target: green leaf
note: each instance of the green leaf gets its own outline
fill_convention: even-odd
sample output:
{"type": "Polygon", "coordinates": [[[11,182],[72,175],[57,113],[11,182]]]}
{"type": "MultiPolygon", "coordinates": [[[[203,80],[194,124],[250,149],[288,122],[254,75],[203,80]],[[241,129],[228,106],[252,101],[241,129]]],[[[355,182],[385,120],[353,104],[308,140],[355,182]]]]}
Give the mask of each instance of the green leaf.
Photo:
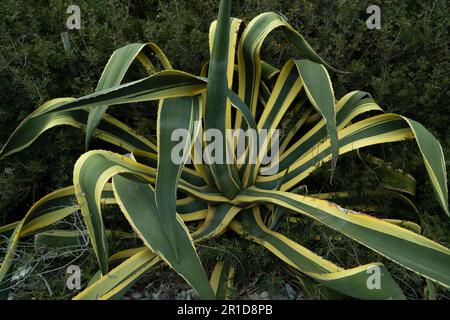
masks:
{"type": "Polygon", "coordinates": [[[128,284],[141,276],[150,269],[159,263],[161,260],[157,255],[147,248],[143,248],[116,267],[108,273],[92,283],[72,299],[77,300],[86,300],[107,299],[111,296],[115,296],[124,287],[128,286],[128,284]]]}
{"type": "Polygon", "coordinates": [[[231,294],[230,289],[232,287],[235,269],[234,268],[229,261],[218,261],[215,266],[212,273],[210,280],[211,284],[216,295],[216,298],[220,300],[225,300],[230,298],[231,294]]]}
{"type": "Polygon", "coordinates": [[[107,182],[114,176],[118,174],[132,173],[138,178],[149,183],[155,180],[156,173],[156,169],[142,165],[128,158],[111,152],[95,150],[87,152],[80,157],[75,164],[73,177],[76,198],[78,203],[98,261],[103,275],[108,272],[108,248],[103,220],[101,213],[101,204],[102,193],[107,182]]]}
{"type": "MultiPolygon", "coordinates": [[[[448,214],[448,200],[447,177],[444,155],[441,146],[435,137],[419,123],[405,117],[394,114],[381,114],[363,120],[353,124],[339,131],[339,155],[368,146],[414,138],[418,144],[429,176],[437,198],[444,211],[448,214]]],[[[313,148],[301,157],[290,164],[286,182],[282,184],[281,190],[287,190],[296,185],[305,178],[318,166],[331,159],[330,140],[328,139],[313,148]]],[[[256,185],[265,189],[274,189],[277,183],[283,176],[286,171],[282,171],[278,174],[265,177],[259,176],[256,185]]]]}
{"type": "MultiPolygon", "coordinates": [[[[156,71],[148,58],[145,54],[145,49],[148,49],[158,54],[166,69],[172,69],[169,62],[159,47],[152,43],[145,44],[141,43],[132,43],[118,49],[113,53],[103,71],[98,83],[95,92],[117,87],[122,81],[132,62],[137,58],[143,61],[145,67],[145,62],[149,63],[151,68],[156,71]]],[[[89,112],[89,115],[86,127],[86,137],[85,144],[87,149],[90,141],[96,129],[108,107],[108,105],[103,105],[92,108],[89,112]]]]}
{"type": "Polygon", "coordinates": [[[122,211],[134,229],[149,248],[160,256],[194,288],[203,299],[214,299],[214,294],[196,251],[188,230],[177,214],[173,219],[177,222],[171,225],[175,228],[176,243],[178,250],[178,257],[174,252],[168,237],[165,226],[168,222],[168,218],[161,219],[156,204],[155,194],[150,185],[137,182],[121,176],[115,176],[113,179],[113,186],[117,199],[122,211]]]}
{"type": "Polygon", "coordinates": [[[201,227],[194,232],[192,236],[195,241],[199,241],[217,236],[224,232],[234,217],[242,210],[240,207],[236,207],[226,203],[215,206],[210,206],[205,220],[201,227]]]}
{"type": "MultiPolygon", "coordinates": [[[[56,126],[63,125],[68,125],[80,129],[84,128],[88,117],[88,112],[82,109],[78,110],[60,111],[48,113],[41,113],[47,108],[52,105],[59,105],[76,100],[73,98],[63,98],[49,101],[36,110],[25,119],[21,123],[12,134],[1,150],[0,153],[0,159],[20,151],[32,144],[39,136],[47,130],[56,126]]],[[[106,114],[102,117],[102,121],[96,128],[94,135],[103,140],[123,148],[129,151],[140,149],[155,153],[156,147],[152,142],[136,133],[122,122],[106,114]]]]}
{"type": "Polygon", "coordinates": [[[305,196],[296,195],[288,192],[263,190],[252,187],[243,191],[233,200],[233,204],[242,206],[247,204],[262,203],[270,203],[282,206],[311,218],[343,234],[401,265],[425,277],[438,282],[446,287],[450,287],[450,250],[443,246],[413,232],[365,214],[344,209],[331,202],[305,196]]]}
{"type": "MultiPolygon", "coordinates": [[[[336,124],[340,130],[349,124],[349,122],[357,116],[365,112],[372,111],[382,111],[382,109],[375,103],[373,99],[367,98],[367,92],[353,91],[341,98],[336,105],[337,112],[336,119],[336,124]]],[[[322,119],[311,129],[284,152],[280,155],[279,164],[280,171],[284,170],[313,148],[317,146],[322,140],[326,139],[327,133],[326,123],[324,119],[322,119]]]]}
{"type": "Polygon", "coordinates": [[[361,299],[405,299],[403,293],[384,266],[379,263],[370,264],[346,270],[341,268],[329,261],[322,258],[306,248],[278,233],[270,230],[263,223],[258,207],[254,207],[252,212],[243,212],[239,217],[239,222],[232,223],[232,229],[238,233],[264,246],[287,264],[304,273],[328,288],[332,289],[349,296],[361,299]],[[369,287],[369,277],[374,269],[379,275],[379,288],[374,288],[369,287]]]}
{"type": "MultiPolygon", "coordinates": [[[[2,227],[0,233],[9,237],[9,240],[5,256],[0,267],[0,283],[4,281],[12,267],[15,259],[15,252],[20,239],[25,236],[38,231],[63,219],[77,211],[79,207],[75,202],[74,190],[73,186],[57,190],[43,197],[32,206],[22,220],[2,227]]],[[[107,198],[112,195],[111,190],[105,190],[102,195],[107,198]]]]}
{"type": "Polygon", "coordinates": [[[178,223],[176,217],[176,208],[177,188],[184,164],[195,140],[199,132],[201,115],[201,106],[199,97],[179,97],[181,98],[165,99],[160,105],[158,116],[158,162],[156,182],[156,203],[160,220],[166,222],[161,225],[167,236],[175,257],[179,254],[177,241],[178,223]],[[174,147],[180,143],[172,140],[172,135],[175,130],[185,129],[190,135],[186,137],[182,137],[182,149],[184,153],[180,163],[175,163],[172,154],[174,147]]]}
{"type": "Polygon", "coordinates": [[[326,124],[327,131],[331,141],[332,157],[332,173],[334,170],[339,154],[337,126],[336,123],[336,110],[334,100],[334,94],[332,85],[327,71],[323,65],[304,59],[302,60],[296,60],[295,63],[297,67],[309,100],[315,109],[320,113],[326,124]]]}
{"type": "Polygon", "coordinates": [[[449,217],[450,213],[448,201],[447,174],[443,150],[438,140],[422,125],[416,121],[405,117],[402,117],[409,125],[414,134],[415,138],[423,157],[425,166],[433,186],[434,191],[441,206],[449,217]]]}
{"type": "MultiPolygon", "coordinates": [[[[208,82],[206,98],[205,123],[205,130],[212,129],[216,129],[220,131],[223,137],[226,137],[227,121],[227,109],[228,81],[227,77],[229,53],[230,23],[231,0],[222,0],[220,4],[217,24],[214,36],[212,49],[208,73],[208,82]]],[[[226,159],[226,155],[230,148],[228,139],[222,139],[221,143],[222,159],[218,159],[221,163],[211,163],[210,167],[218,188],[225,196],[231,199],[237,194],[241,186],[238,174],[234,165],[229,163],[226,159]]]]}
{"type": "Polygon", "coordinates": [[[325,65],[328,68],[337,71],[325,62],[313,49],[299,33],[278,14],[273,12],[268,12],[259,15],[250,21],[247,27],[244,31],[240,40],[238,51],[239,79],[239,96],[251,110],[253,115],[255,115],[262,72],[262,66],[260,52],[263,42],[272,31],[279,29],[285,34],[289,42],[293,44],[301,55],[309,60],[325,65]]]}
{"type": "Polygon", "coordinates": [[[142,79],[127,83],[122,84],[116,87],[99,91],[76,99],[70,102],[49,106],[47,108],[41,109],[39,113],[34,114],[35,117],[42,114],[59,111],[70,110],[76,110],[85,108],[89,109],[101,105],[114,105],[135,102],[147,101],[186,96],[193,96],[201,93],[206,90],[206,80],[181,71],[170,70],[172,71],[161,71],[142,79]]]}

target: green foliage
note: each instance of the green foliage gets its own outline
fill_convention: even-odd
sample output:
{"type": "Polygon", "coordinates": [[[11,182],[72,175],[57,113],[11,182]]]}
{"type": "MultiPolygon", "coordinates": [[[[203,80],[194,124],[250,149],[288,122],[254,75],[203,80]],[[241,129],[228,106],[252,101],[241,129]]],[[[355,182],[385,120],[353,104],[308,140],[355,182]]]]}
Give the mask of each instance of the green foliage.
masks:
{"type": "MultiPolygon", "coordinates": [[[[110,0],[87,1],[80,4],[82,16],[82,31],[69,31],[72,50],[65,53],[59,32],[65,31],[66,9],[69,3],[64,1],[29,1],[26,5],[10,0],[1,1],[0,36],[0,142],[4,143],[18,122],[44,101],[56,96],[81,95],[93,91],[103,68],[113,50],[132,41],[154,41],[162,47],[177,69],[198,73],[207,56],[209,22],[214,19],[218,8],[218,2],[212,0],[195,2],[178,0],[173,1],[144,1],[122,2],[110,0]]],[[[273,11],[282,13],[332,65],[339,65],[354,73],[347,75],[336,75],[335,88],[337,97],[356,87],[371,93],[387,111],[399,112],[413,118],[422,119],[424,124],[441,142],[447,153],[450,142],[446,129],[450,124],[449,112],[441,112],[450,99],[448,89],[450,82],[450,50],[446,44],[449,22],[447,1],[379,1],[382,12],[382,30],[367,30],[365,23],[368,1],[297,1],[291,4],[276,0],[236,1],[232,13],[250,20],[260,12],[273,11]]],[[[82,135],[76,129],[62,129],[44,134],[36,145],[25,151],[27,162],[20,164],[12,158],[1,161],[1,168],[10,168],[0,174],[0,223],[20,217],[30,204],[44,194],[71,181],[71,166],[82,150],[82,135]],[[22,169],[37,166],[39,174],[31,179],[22,169]]],[[[122,114],[124,121],[134,125],[139,131],[148,130],[150,121],[148,108],[142,107],[122,114]]],[[[281,62],[293,52],[292,48],[283,45],[281,39],[275,37],[266,41],[268,58],[281,62]]],[[[425,171],[417,168],[408,171],[420,180],[425,171]]],[[[439,208],[431,201],[422,206],[432,212],[439,208]]],[[[427,182],[423,181],[418,188],[426,186],[427,182]]],[[[427,199],[418,199],[418,206],[427,199]]],[[[419,155],[411,161],[420,162],[419,155]]]]}
{"type": "MultiPolygon", "coordinates": [[[[18,122],[44,101],[57,96],[83,95],[94,91],[97,80],[111,52],[129,42],[140,41],[151,41],[159,44],[174,64],[174,68],[198,74],[204,62],[208,60],[208,26],[217,14],[218,2],[211,0],[193,3],[189,1],[137,1],[126,3],[112,0],[88,1],[81,5],[82,31],[69,31],[72,49],[65,53],[60,40],[60,32],[64,30],[66,2],[55,0],[48,6],[36,0],[25,6],[14,1],[6,0],[0,4],[0,26],[5,32],[0,33],[0,88],[0,142],[5,141],[18,122]]],[[[365,23],[368,1],[298,1],[293,4],[276,0],[235,2],[233,9],[234,16],[245,17],[247,22],[259,12],[272,11],[282,13],[291,24],[305,36],[312,45],[331,65],[340,66],[351,74],[332,74],[337,98],[355,88],[370,92],[386,111],[400,113],[412,118],[420,119],[443,143],[444,150],[448,151],[450,142],[447,131],[450,121],[449,115],[443,111],[445,103],[450,100],[446,88],[450,87],[450,53],[446,43],[449,24],[447,1],[421,2],[381,1],[382,30],[368,31],[365,23]]],[[[73,129],[62,129],[44,134],[20,159],[13,157],[0,161],[0,168],[6,168],[0,175],[0,226],[21,217],[28,207],[43,195],[54,189],[70,184],[73,164],[83,151],[83,135],[73,129]]],[[[417,221],[423,226],[425,235],[448,246],[448,223],[440,223],[441,210],[429,196],[432,192],[425,170],[420,166],[420,153],[407,152],[416,145],[378,147],[375,151],[398,167],[418,177],[418,207],[421,214],[417,221]]],[[[319,169],[312,178],[313,192],[325,192],[342,188],[361,191],[372,190],[378,186],[377,177],[370,171],[362,170],[358,159],[347,156],[340,158],[338,169],[353,175],[337,175],[332,186],[324,182],[329,173],[325,167],[319,169]]],[[[332,248],[349,246],[344,241],[315,228],[313,223],[311,230],[322,235],[316,251],[326,258],[348,267],[374,260],[373,255],[358,257],[359,252],[366,252],[359,246],[352,247],[354,260],[346,260],[332,248]]],[[[155,113],[138,104],[137,108],[110,112],[142,133],[153,135],[155,128],[150,122],[155,113]]],[[[260,247],[251,244],[244,250],[230,244],[225,247],[239,257],[240,264],[270,266],[273,257],[260,247]]],[[[287,57],[295,57],[295,50],[278,34],[265,42],[268,48],[265,58],[281,68],[287,57]]],[[[282,286],[277,271],[264,280],[262,286],[271,287],[282,286]]],[[[303,244],[311,241],[311,237],[304,239],[287,225],[283,229],[298,242],[303,244]]],[[[415,289],[401,287],[409,297],[418,298],[415,289]]],[[[384,202],[385,211],[396,208],[392,202],[384,202]]],[[[420,281],[413,277],[409,282],[420,287],[420,281]]],[[[102,143],[95,141],[93,147],[101,147],[102,143]]],[[[132,75],[139,74],[139,70],[132,70],[132,75]]]]}

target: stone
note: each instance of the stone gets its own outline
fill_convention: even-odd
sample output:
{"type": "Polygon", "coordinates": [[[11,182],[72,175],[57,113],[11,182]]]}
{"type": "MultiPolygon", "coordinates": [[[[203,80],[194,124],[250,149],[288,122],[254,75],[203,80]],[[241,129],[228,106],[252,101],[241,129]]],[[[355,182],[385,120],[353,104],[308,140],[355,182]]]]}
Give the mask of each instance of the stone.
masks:
{"type": "Polygon", "coordinates": [[[147,289],[144,291],[144,296],[149,299],[153,299],[151,298],[153,297],[151,292],[147,289]]]}
{"type": "Polygon", "coordinates": [[[300,293],[299,293],[295,300],[306,300],[306,298],[300,293]]]}
{"type": "Polygon", "coordinates": [[[263,291],[260,295],[259,298],[263,300],[269,299],[269,293],[267,291],[263,291]]]}
{"type": "Polygon", "coordinates": [[[135,291],[131,293],[131,298],[134,299],[140,299],[144,296],[141,292],[135,291]]]}
{"type": "Polygon", "coordinates": [[[187,290],[187,293],[190,294],[191,298],[194,300],[199,300],[200,298],[198,294],[192,289],[187,290]]]}
{"type": "Polygon", "coordinates": [[[160,291],[157,292],[152,294],[153,301],[154,300],[160,300],[160,295],[161,295],[160,291]]]}
{"type": "Polygon", "coordinates": [[[184,282],[183,282],[181,283],[180,283],[177,285],[180,290],[187,290],[191,289],[191,287],[188,283],[184,282]]]}
{"type": "Polygon", "coordinates": [[[296,298],[297,294],[295,290],[293,288],[288,282],[285,286],[285,289],[289,299],[292,300],[294,300],[296,298]]]}
{"type": "Polygon", "coordinates": [[[257,293],[253,293],[251,294],[247,297],[251,300],[258,300],[258,295],[257,293]]]}

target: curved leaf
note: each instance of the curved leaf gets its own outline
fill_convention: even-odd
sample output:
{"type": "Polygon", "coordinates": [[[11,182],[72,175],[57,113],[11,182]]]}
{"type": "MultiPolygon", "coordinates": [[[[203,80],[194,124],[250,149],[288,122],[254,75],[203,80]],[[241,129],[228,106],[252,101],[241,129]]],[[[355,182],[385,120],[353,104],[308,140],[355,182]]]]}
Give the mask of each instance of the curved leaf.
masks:
{"type": "MultiPolygon", "coordinates": [[[[415,138],[423,157],[425,165],[438,200],[444,211],[449,215],[447,180],[447,176],[443,152],[439,143],[430,132],[413,120],[394,114],[381,114],[383,115],[374,116],[351,125],[339,131],[339,153],[342,154],[364,147],[384,143],[400,141],[407,139],[415,138]]],[[[305,154],[289,166],[289,172],[282,171],[276,175],[263,177],[263,176],[258,177],[256,185],[265,189],[273,189],[281,178],[287,175],[287,181],[281,186],[281,190],[287,190],[297,184],[310,174],[318,165],[330,160],[330,141],[328,139],[305,154]]]]}
{"type": "MultiPolygon", "coordinates": [[[[100,91],[118,86],[122,81],[132,62],[136,57],[145,66],[148,71],[152,70],[154,73],[156,70],[146,54],[145,49],[155,52],[159,57],[166,70],[171,70],[172,68],[168,60],[160,48],[156,44],[152,43],[142,44],[144,43],[132,43],[116,50],[111,56],[100,78],[95,91],[100,91]]],[[[102,119],[108,107],[107,105],[103,105],[92,108],[89,112],[88,120],[86,126],[86,137],[85,144],[87,149],[92,136],[98,125],[102,119]]]]}
{"type": "Polygon", "coordinates": [[[231,226],[234,231],[262,245],[292,267],[304,273],[328,288],[332,289],[349,296],[361,299],[405,299],[401,290],[382,264],[378,263],[374,263],[346,270],[341,268],[317,255],[306,248],[278,233],[270,230],[263,223],[258,207],[253,207],[253,213],[247,212],[239,216],[240,222],[233,222],[231,226]],[[370,276],[373,269],[377,271],[380,276],[379,281],[379,288],[373,289],[368,285],[370,276]]]}
{"type": "MultiPolygon", "coordinates": [[[[59,105],[76,100],[73,98],[62,98],[48,101],[22,121],[21,123],[12,134],[7,141],[0,152],[0,159],[24,149],[30,145],[44,132],[49,129],[59,125],[67,125],[83,129],[88,117],[88,112],[84,110],[63,111],[51,113],[42,114],[42,111],[53,105],[59,105]]],[[[133,132],[134,131],[118,120],[108,115],[104,115],[103,120],[98,126],[94,133],[96,137],[130,151],[137,149],[142,149],[155,154],[156,147],[151,141],[133,132]]]]}
{"type": "Polygon", "coordinates": [[[188,156],[192,146],[199,132],[199,125],[201,117],[201,105],[199,97],[180,97],[182,98],[165,99],[160,105],[158,116],[157,128],[158,136],[158,162],[155,192],[157,210],[160,220],[166,222],[161,225],[167,236],[175,256],[178,256],[177,231],[176,206],[177,188],[184,164],[188,156]],[[172,134],[178,129],[184,129],[189,135],[183,138],[182,147],[183,153],[181,162],[175,163],[172,157],[172,153],[178,142],[172,140],[172,134]]]}
{"type": "Polygon", "coordinates": [[[325,122],[328,134],[331,142],[332,164],[332,175],[336,164],[339,153],[338,149],[338,138],[336,120],[336,114],[334,94],[333,88],[327,71],[323,65],[304,59],[302,60],[296,60],[295,62],[308,98],[313,106],[321,115],[325,122]]]}
{"type": "Polygon", "coordinates": [[[101,105],[113,105],[144,101],[159,100],[159,99],[198,95],[206,90],[206,80],[181,71],[170,70],[172,71],[161,71],[142,79],[127,83],[122,84],[116,87],[99,91],[76,99],[72,101],[50,106],[33,115],[35,117],[47,113],[59,111],[76,110],[86,108],[92,108],[101,105]]]}
{"type": "Polygon", "coordinates": [[[274,30],[279,28],[283,31],[287,38],[299,51],[304,57],[310,60],[324,65],[331,69],[334,69],[321,58],[317,54],[309,45],[303,37],[278,14],[272,12],[268,12],[255,17],[248,25],[244,31],[240,40],[238,51],[239,79],[239,96],[250,109],[255,116],[256,112],[256,107],[261,78],[261,65],[260,50],[263,43],[267,36],[274,30]]]}
{"type": "Polygon", "coordinates": [[[101,269],[103,275],[107,273],[108,269],[108,251],[107,244],[101,211],[101,196],[103,188],[112,176],[119,174],[130,173],[134,174],[147,183],[151,183],[156,175],[156,170],[152,168],[142,165],[128,158],[106,151],[89,151],[81,156],[77,161],[75,165],[73,178],[76,198],[81,210],[82,215],[101,269]]]}
{"type": "Polygon", "coordinates": [[[236,205],[245,205],[249,203],[273,203],[302,214],[316,220],[379,253],[408,269],[440,283],[446,287],[450,287],[450,250],[441,245],[415,233],[392,224],[375,218],[368,215],[344,209],[331,202],[305,196],[296,195],[288,192],[263,190],[253,187],[241,192],[232,202],[236,205]]]}
{"type": "Polygon", "coordinates": [[[212,287],[215,293],[217,299],[222,300],[228,300],[231,296],[230,288],[232,287],[235,269],[229,262],[218,261],[215,266],[212,273],[210,281],[212,287]]]}
{"type": "MultiPolygon", "coordinates": [[[[211,129],[215,129],[220,131],[223,137],[226,137],[227,119],[231,120],[227,105],[228,87],[229,82],[227,78],[229,58],[230,54],[229,50],[230,42],[230,24],[231,0],[225,0],[220,2],[217,24],[214,35],[208,72],[208,80],[204,124],[205,122],[205,130],[211,129]]],[[[211,162],[210,167],[218,188],[225,196],[231,199],[239,190],[241,186],[239,177],[234,164],[227,161],[227,156],[230,152],[230,148],[228,139],[223,139],[219,142],[222,152],[222,158],[218,159],[220,163],[211,162]]],[[[234,51],[231,56],[234,58],[234,51]]],[[[232,63],[230,68],[234,66],[232,63]]],[[[230,128],[230,123],[227,124],[230,128]]]]}
{"type": "Polygon", "coordinates": [[[207,299],[214,299],[214,294],[205,273],[193,244],[193,241],[185,225],[177,214],[174,218],[176,223],[171,225],[175,228],[176,243],[178,254],[176,255],[168,237],[165,225],[169,222],[167,218],[161,219],[158,212],[162,209],[157,207],[156,196],[150,185],[136,182],[120,176],[113,177],[113,186],[117,200],[122,211],[129,222],[140,237],[149,248],[160,256],[193,287],[202,298],[207,299]]]}
{"type": "Polygon", "coordinates": [[[161,261],[161,259],[147,248],[142,248],[139,252],[130,257],[108,273],[104,275],[73,298],[75,300],[93,300],[100,299],[112,291],[117,290],[120,285],[124,283],[127,284],[140,276],[161,261]]]}

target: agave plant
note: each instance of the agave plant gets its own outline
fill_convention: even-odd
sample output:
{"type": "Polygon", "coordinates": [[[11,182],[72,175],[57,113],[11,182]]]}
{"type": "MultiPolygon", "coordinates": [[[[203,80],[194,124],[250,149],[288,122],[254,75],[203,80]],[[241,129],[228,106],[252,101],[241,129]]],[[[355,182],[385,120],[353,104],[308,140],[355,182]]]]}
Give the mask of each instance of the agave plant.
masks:
{"type": "MultiPolygon", "coordinates": [[[[379,144],[415,138],[438,201],[445,212],[449,216],[446,170],[441,146],[431,133],[416,121],[399,115],[384,112],[367,92],[353,91],[336,100],[328,71],[339,72],[324,61],[295,29],[276,13],[263,13],[246,25],[242,20],[230,17],[231,1],[223,0],[220,4],[218,19],[210,27],[210,59],[198,76],[175,70],[157,44],[132,43],[116,50],[107,64],[94,93],[78,98],[61,98],[48,101],[33,112],[20,124],[3,147],[0,156],[5,157],[26,148],[46,130],[59,125],[68,125],[86,130],[86,148],[93,136],[124,149],[123,154],[94,149],[81,155],[74,167],[73,186],[54,191],[34,204],[22,220],[2,227],[0,233],[10,239],[0,270],[0,279],[6,284],[13,269],[15,251],[21,238],[35,234],[39,241],[67,242],[67,238],[76,237],[78,233],[66,230],[48,230],[52,225],[77,211],[81,211],[100,271],[74,299],[108,299],[120,297],[134,282],[157,265],[166,264],[183,277],[203,299],[226,298],[228,282],[234,270],[228,263],[218,262],[209,280],[197,253],[195,245],[229,231],[262,245],[288,265],[317,283],[345,295],[361,299],[405,299],[404,294],[382,263],[376,262],[349,269],[345,269],[317,255],[307,248],[276,231],[280,220],[289,210],[298,216],[310,218],[344,235],[406,268],[445,287],[450,287],[450,250],[420,235],[420,227],[413,223],[392,219],[379,219],[371,215],[342,208],[331,201],[338,195],[348,195],[347,190],[334,194],[303,195],[300,189],[305,180],[318,166],[330,164],[333,173],[338,155],[379,144]],[[187,160],[206,150],[212,142],[205,142],[195,149],[194,141],[209,129],[216,129],[228,138],[221,142],[222,150],[231,150],[236,158],[249,159],[249,147],[237,155],[226,129],[251,129],[258,131],[280,128],[287,111],[295,110],[298,118],[287,135],[283,135],[276,160],[265,165],[259,156],[256,162],[221,162],[185,164],[187,160]],[[106,114],[109,106],[125,108],[128,103],[158,100],[157,140],[140,136],[120,121],[106,114]],[[108,250],[108,233],[102,215],[102,207],[107,204],[118,206],[136,234],[144,243],[142,247],[116,252],[108,250]],[[260,53],[263,42],[273,30],[281,30],[302,59],[288,60],[280,70],[261,59],[260,53]],[[150,76],[128,83],[121,83],[133,60],[139,61],[150,76]],[[180,163],[174,163],[171,153],[181,142],[172,140],[172,132],[181,128],[190,134],[180,145],[186,150],[180,163]],[[379,269],[379,286],[374,289],[366,284],[372,269],[379,269]],[[366,117],[357,117],[371,111],[366,117]]],[[[414,194],[415,182],[410,176],[387,169],[386,187],[399,191],[398,195],[410,202],[403,192],[414,194]]],[[[250,138],[247,145],[260,145],[258,156],[271,150],[272,136],[250,138]]]]}

